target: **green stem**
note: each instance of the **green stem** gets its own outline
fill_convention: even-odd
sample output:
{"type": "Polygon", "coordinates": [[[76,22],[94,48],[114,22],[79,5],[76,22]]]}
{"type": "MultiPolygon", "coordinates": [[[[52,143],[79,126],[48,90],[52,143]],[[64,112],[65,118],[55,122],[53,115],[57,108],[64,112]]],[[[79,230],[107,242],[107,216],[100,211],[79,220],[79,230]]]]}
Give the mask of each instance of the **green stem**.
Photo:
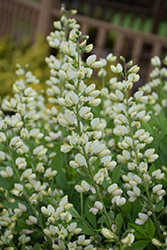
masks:
{"type": "MultiPolygon", "coordinates": [[[[162,236],[158,223],[156,215],[154,210],[153,205],[151,201],[151,198],[149,193],[148,186],[143,176],[143,175],[141,176],[143,181],[146,193],[147,199],[148,199],[148,203],[152,211],[152,215],[155,225],[159,239],[162,240],[162,236]]],[[[129,126],[130,134],[133,141],[133,146],[136,157],[137,162],[138,166],[140,164],[140,160],[137,152],[137,148],[135,143],[134,141],[134,137],[132,128],[131,123],[131,118],[129,114],[128,113],[128,97],[126,92],[126,99],[127,111],[127,115],[129,126]]]]}
{"type": "MultiPolygon", "coordinates": [[[[43,233],[44,228],[39,217],[38,216],[38,215],[35,209],[32,205],[29,200],[29,195],[28,195],[26,190],[24,186],[23,184],[23,192],[25,196],[27,201],[31,208],[34,214],[38,221],[39,225],[42,230],[43,233]]],[[[15,164],[12,157],[11,151],[8,146],[8,152],[11,158],[11,162],[15,173],[20,184],[22,185],[22,182],[20,181],[20,177],[15,165],[15,164]]],[[[45,235],[50,245],[51,245],[51,243],[49,237],[45,235]]]]}
{"type": "Polygon", "coordinates": [[[83,217],[83,193],[80,193],[80,197],[81,205],[81,217],[83,217]]]}
{"type": "Polygon", "coordinates": [[[152,213],[152,215],[156,229],[157,234],[161,242],[163,239],[160,229],[159,224],[158,226],[158,221],[156,216],[155,211],[153,207],[153,205],[151,201],[151,198],[149,193],[148,186],[144,178],[143,179],[143,180],[145,188],[146,194],[148,199],[148,203],[151,209],[152,213]]]}
{"type": "Polygon", "coordinates": [[[96,191],[97,196],[99,200],[103,205],[103,211],[106,218],[106,224],[108,225],[109,229],[111,228],[111,224],[112,224],[111,220],[107,212],[102,198],[100,193],[99,188],[94,179],[94,175],[93,170],[89,162],[89,160],[86,153],[84,146],[82,147],[85,159],[88,167],[89,173],[90,176],[93,183],[93,185],[96,191]]]}

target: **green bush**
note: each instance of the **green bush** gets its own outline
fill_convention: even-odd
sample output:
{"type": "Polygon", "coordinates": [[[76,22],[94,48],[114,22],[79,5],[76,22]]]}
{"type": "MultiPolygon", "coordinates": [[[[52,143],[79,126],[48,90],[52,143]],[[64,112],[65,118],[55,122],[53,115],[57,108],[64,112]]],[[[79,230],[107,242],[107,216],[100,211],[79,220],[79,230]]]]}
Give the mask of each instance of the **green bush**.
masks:
{"type": "Polygon", "coordinates": [[[44,59],[48,54],[48,47],[42,36],[37,37],[37,41],[34,45],[30,46],[28,45],[30,44],[29,39],[25,36],[20,42],[12,40],[10,37],[5,37],[0,39],[0,75],[1,73],[0,82],[0,96],[11,95],[12,84],[16,79],[15,71],[16,69],[16,65],[19,64],[25,67],[27,66],[27,68],[31,71],[33,71],[35,75],[39,78],[40,82],[40,84],[42,84],[41,88],[44,88],[46,79],[49,77],[49,71],[47,65],[44,60],[44,59]]]}
{"type": "Polygon", "coordinates": [[[167,57],[162,62],[157,55],[151,61],[154,68],[150,75],[153,80],[135,92],[133,96],[129,96],[130,91],[139,79],[139,67],[121,57],[119,63],[115,63],[116,57],[110,54],[104,59],[96,60],[96,55],[89,56],[84,63],[81,59],[82,53],[89,53],[94,45],[87,45],[88,36],[82,36],[75,19],[70,19],[66,14],[74,14],[75,10],[68,12],[62,7],[63,15],[59,21],[54,22],[55,31],[47,37],[50,46],[59,50],[57,57],[51,55],[45,59],[50,69],[50,78],[46,81],[48,100],[52,108],[45,107],[45,95],[32,88],[32,84],[38,84],[37,78],[24,68],[19,67],[16,71],[18,78],[13,85],[13,98],[6,97],[2,100],[0,115],[0,239],[1,249],[16,250],[26,249],[31,250],[51,249],[64,250],[77,250],[148,249],[167,249],[167,233],[166,229],[167,221],[166,193],[167,181],[167,131],[166,127],[167,117],[166,109],[167,103],[166,71],[167,57]],[[95,84],[91,82],[93,69],[98,69],[98,76],[101,82],[101,89],[97,89],[95,84]],[[116,76],[109,78],[105,69],[107,63],[111,70],[116,76]],[[89,85],[84,83],[89,80],[89,85]]]}

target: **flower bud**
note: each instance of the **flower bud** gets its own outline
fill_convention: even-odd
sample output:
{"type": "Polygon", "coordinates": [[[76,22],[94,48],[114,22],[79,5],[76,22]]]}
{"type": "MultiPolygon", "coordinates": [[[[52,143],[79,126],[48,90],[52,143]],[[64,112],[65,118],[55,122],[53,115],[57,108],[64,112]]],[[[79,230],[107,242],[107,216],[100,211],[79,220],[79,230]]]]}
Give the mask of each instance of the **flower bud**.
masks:
{"type": "Polygon", "coordinates": [[[114,237],[115,238],[113,233],[109,230],[105,228],[102,228],[101,232],[105,238],[110,239],[108,240],[114,241],[114,237]]]}

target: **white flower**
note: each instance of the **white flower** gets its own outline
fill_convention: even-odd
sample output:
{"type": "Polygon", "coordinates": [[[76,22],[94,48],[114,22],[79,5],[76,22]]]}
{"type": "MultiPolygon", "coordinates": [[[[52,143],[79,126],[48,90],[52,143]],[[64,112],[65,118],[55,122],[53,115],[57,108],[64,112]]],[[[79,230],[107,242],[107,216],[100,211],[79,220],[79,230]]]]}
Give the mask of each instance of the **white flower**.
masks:
{"type": "Polygon", "coordinates": [[[55,171],[54,169],[53,172],[51,168],[47,168],[44,174],[44,178],[45,177],[49,179],[52,179],[57,173],[56,169],[55,171]]]}
{"type": "Polygon", "coordinates": [[[111,171],[114,169],[117,163],[116,161],[111,161],[112,157],[113,156],[108,156],[110,155],[106,156],[102,158],[101,159],[101,163],[103,163],[104,167],[110,170],[111,171]]]}
{"type": "Polygon", "coordinates": [[[95,90],[96,86],[94,83],[90,84],[85,90],[85,92],[88,96],[96,98],[94,97],[97,97],[100,93],[100,91],[99,90],[95,90]]]}
{"type": "Polygon", "coordinates": [[[87,107],[81,107],[80,111],[79,109],[79,114],[83,119],[88,120],[92,119],[93,118],[93,114],[90,112],[91,108],[87,107]]]}
{"type": "Polygon", "coordinates": [[[76,121],[74,114],[70,112],[71,113],[66,112],[63,116],[61,113],[58,115],[58,120],[59,124],[65,127],[67,126],[74,125],[76,121]]]}
{"type": "Polygon", "coordinates": [[[119,194],[119,196],[115,196],[112,200],[113,205],[114,203],[118,206],[121,206],[125,204],[126,202],[126,200],[123,196],[122,198],[119,194]]]}
{"type": "Polygon", "coordinates": [[[22,213],[26,212],[27,211],[27,207],[24,205],[20,203],[18,203],[18,207],[20,208],[15,208],[14,210],[15,214],[22,215],[22,213]]]}
{"type": "Polygon", "coordinates": [[[162,66],[161,65],[161,61],[159,57],[157,56],[153,56],[155,57],[151,58],[151,64],[156,67],[162,66]]]}
{"type": "Polygon", "coordinates": [[[136,92],[135,92],[134,96],[137,101],[141,102],[146,103],[148,99],[148,96],[143,96],[144,92],[141,90],[136,92]]]}
{"type": "Polygon", "coordinates": [[[14,189],[11,191],[13,195],[14,194],[16,196],[21,196],[23,192],[23,186],[20,184],[19,183],[15,183],[14,185],[14,189]]]}
{"type": "Polygon", "coordinates": [[[98,209],[98,210],[102,210],[103,209],[103,205],[100,201],[96,201],[94,204],[94,207],[98,209]]]}
{"type": "Polygon", "coordinates": [[[1,151],[0,152],[0,161],[4,161],[5,159],[5,153],[1,151]]]}
{"type": "Polygon", "coordinates": [[[22,146],[23,142],[19,136],[16,136],[12,138],[9,145],[11,147],[12,146],[17,148],[18,147],[22,146]]]}
{"type": "Polygon", "coordinates": [[[142,174],[147,172],[148,168],[148,166],[147,162],[141,162],[139,165],[140,174],[141,172],[142,174]]]}
{"type": "Polygon", "coordinates": [[[104,178],[104,173],[103,172],[99,170],[96,174],[95,173],[94,179],[96,183],[96,184],[101,185],[102,185],[104,178]]]}
{"type": "Polygon", "coordinates": [[[124,95],[121,91],[117,89],[115,92],[115,94],[111,93],[110,94],[110,99],[113,101],[119,101],[123,100],[124,96],[124,95]]]}
{"type": "Polygon", "coordinates": [[[98,57],[96,55],[92,55],[88,57],[86,61],[87,65],[94,68],[98,68],[103,66],[103,63],[100,61],[96,61],[96,57],[98,57]]]}
{"type": "Polygon", "coordinates": [[[112,72],[117,74],[122,72],[123,70],[123,68],[121,64],[119,62],[116,66],[112,65],[111,64],[110,68],[112,72]]]}
{"type": "Polygon", "coordinates": [[[68,226],[68,231],[71,233],[78,234],[83,230],[81,228],[77,228],[77,224],[78,223],[74,222],[69,225],[68,226]]]}
{"type": "Polygon", "coordinates": [[[114,241],[114,237],[115,238],[113,233],[109,230],[106,228],[102,228],[101,232],[105,238],[110,239],[108,240],[114,241]]]}
{"type": "Polygon", "coordinates": [[[154,179],[160,180],[164,178],[164,174],[163,172],[162,174],[160,169],[158,169],[152,172],[152,176],[156,178],[154,179]]]}
{"type": "Polygon", "coordinates": [[[54,250],[65,250],[66,248],[66,247],[63,241],[62,240],[58,240],[58,246],[57,244],[53,244],[52,247],[54,250]]]}
{"type": "Polygon", "coordinates": [[[85,239],[85,235],[82,235],[78,236],[78,244],[81,245],[86,246],[90,244],[92,242],[88,239],[85,239]]]}
{"type": "Polygon", "coordinates": [[[46,153],[47,151],[46,147],[45,149],[43,145],[41,145],[37,147],[33,150],[33,154],[39,157],[43,157],[46,153]]]}
{"type": "Polygon", "coordinates": [[[26,119],[33,120],[38,120],[40,116],[39,117],[39,113],[38,115],[35,110],[32,110],[27,113],[26,114],[24,118],[24,119],[28,118],[26,119]]]}
{"type": "Polygon", "coordinates": [[[62,145],[61,146],[60,151],[64,153],[67,153],[72,150],[73,146],[69,145],[65,143],[62,145]]]}
{"type": "Polygon", "coordinates": [[[85,49],[85,53],[90,53],[91,52],[93,48],[93,44],[90,44],[86,46],[85,49]]]}
{"type": "Polygon", "coordinates": [[[104,119],[103,121],[101,118],[101,122],[99,118],[94,118],[91,122],[92,129],[97,131],[101,131],[106,127],[106,123],[104,119]]]}
{"type": "Polygon", "coordinates": [[[131,73],[139,73],[137,72],[141,69],[140,68],[138,65],[134,65],[134,66],[130,68],[128,72],[131,73]]]}
{"type": "Polygon", "coordinates": [[[140,196],[140,189],[138,187],[134,186],[133,187],[133,191],[129,191],[131,190],[127,191],[127,193],[130,197],[129,200],[130,202],[134,202],[137,198],[138,197],[140,196]]]}
{"type": "Polygon", "coordinates": [[[69,163],[71,167],[75,168],[84,167],[82,166],[87,166],[87,164],[85,158],[82,154],[78,153],[75,157],[75,161],[70,161],[70,163],[69,163]]]}
{"type": "Polygon", "coordinates": [[[23,244],[24,244],[30,241],[32,239],[30,237],[25,235],[26,234],[21,234],[21,236],[17,239],[23,244]]]}
{"type": "Polygon", "coordinates": [[[31,88],[33,87],[29,87],[25,89],[24,94],[25,96],[30,97],[35,97],[37,94],[35,90],[33,89],[31,88]]]}
{"type": "Polygon", "coordinates": [[[29,148],[24,144],[23,144],[15,151],[19,154],[24,154],[28,152],[29,150],[29,148]]]}
{"type": "Polygon", "coordinates": [[[65,102],[67,105],[68,106],[76,105],[77,104],[79,100],[77,95],[76,95],[74,91],[69,91],[65,97],[65,102]]]}
{"type": "Polygon", "coordinates": [[[5,178],[9,178],[13,176],[13,169],[11,167],[7,166],[5,170],[6,171],[1,170],[0,173],[1,176],[5,178]]]}
{"type": "Polygon", "coordinates": [[[134,235],[130,233],[126,236],[128,237],[125,237],[125,238],[121,240],[124,245],[131,246],[135,239],[134,235]]]}
{"type": "Polygon", "coordinates": [[[73,206],[73,204],[69,203],[68,202],[68,196],[67,195],[65,196],[60,200],[59,205],[59,206],[64,208],[67,209],[67,210],[72,208],[73,206]]]}
{"type": "Polygon", "coordinates": [[[23,138],[29,138],[29,133],[27,129],[26,128],[22,128],[20,132],[20,133],[21,138],[25,139],[23,138]]]}
{"type": "Polygon", "coordinates": [[[30,181],[35,178],[36,178],[36,175],[32,173],[32,169],[30,168],[28,169],[26,169],[22,174],[20,179],[22,182],[24,178],[28,179],[30,181]]]}
{"type": "Polygon", "coordinates": [[[123,150],[122,153],[122,155],[117,155],[118,164],[119,163],[125,163],[129,161],[127,160],[129,160],[131,156],[130,157],[130,152],[126,150],[123,150]]]}
{"type": "Polygon", "coordinates": [[[108,60],[106,61],[113,62],[118,58],[115,56],[111,53],[109,53],[106,58],[108,60]]]}
{"type": "Polygon", "coordinates": [[[145,223],[146,223],[148,216],[146,214],[142,213],[138,213],[139,219],[138,217],[135,221],[136,224],[141,225],[145,223]]]}
{"type": "Polygon", "coordinates": [[[163,189],[162,188],[162,184],[156,184],[158,185],[154,186],[152,190],[154,191],[152,192],[159,196],[161,196],[165,194],[165,190],[163,189]]]}
{"type": "Polygon", "coordinates": [[[0,132],[0,143],[2,143],[6,141],[6,135],[2,132],[0,132]]]}
{"type": "Polygon", "coordinates": [[[152,244],[156,246],[157,248],[158,246],[158,250],[160,246],[161,248],[162,244],[159,240],[158,240],[154,238],[152,240],[152,244]]]}
{"type": "Polygon", "coordinates": [[[118,126],[115,128],[114,127],[114,131],[113,131],[115,135],[120,136],[124,136],[124,135],[129,133],[129,129],[125,126],[123,125],[121,126],[122,125],[118,126]]]}
{"type": "Polygon", "coordinates": [[[156,155],[155,153],[154,155],[155,149],[151,148],[151,149],[146,150],[144,154],[147,158],[149,163],[151,163],[155,161],[158,157],[157,153],[156,155]]]}
{"type": "Polygon", "coordinates": [[[29,132],[29,136],[34,138],[35,139],[40,139],[44,136],[43,133],[40,133],[40,129],[33,129],[29,132]]]}
{"type": "Polygon", "coordinates": [[[75,56],[76,54],[76,47],[74,43],[73,45],[73,43],[68,46],[64,43],[62,43],[60,47],[63,52],[64,53],[68,55],[69,56],[75,56]]]}
{"type": "Polygon", "coordinates": [[[93,213],[95,216],[97,214],[99,210],[97,208],[93,207],[89,209],[89,212],[93,213]]]}
{"type": "MultiPolygon", "coordinates": [[[[132,73],[128,75],[128,79],[129,81],[127,82],[131,83],[136,82],[139,81],[140,77],[138,74],[136,74],[132,73]]],[[[131,86],[131,85],[130,83],[130,88],[131,86]]]]}
{"type": "Polygon", "coordinates": [[[30,215],[26,221],[26,224],[29,225],[37,224],[38,220],[37,222],[37,218],[31,215],[30,215]]]}
{"type": "Polygon", "coordinates": [[[110,185],[107,190],[110,194],[114,196],[118,196],[122,194],[124,192],[120,189],[118,189],[118,185],[115,183],[111,185],[110,185]]]}
{"type": "Polygon", "coordinates": [[[87,182],[83,180],[81,183],[81,185],[76,185],[75,188],[77,192],[81,193],[85,193],[89,191],[90,190],[90,186],[87,182]]]}
{"type": "Polygon", "coordinates": [[[114,120],[114,124],[116,125],[120,125],[127,124],[128,120],[126,116],[122,114],[120,114],[117,116],[116,117],[114,120]]]}

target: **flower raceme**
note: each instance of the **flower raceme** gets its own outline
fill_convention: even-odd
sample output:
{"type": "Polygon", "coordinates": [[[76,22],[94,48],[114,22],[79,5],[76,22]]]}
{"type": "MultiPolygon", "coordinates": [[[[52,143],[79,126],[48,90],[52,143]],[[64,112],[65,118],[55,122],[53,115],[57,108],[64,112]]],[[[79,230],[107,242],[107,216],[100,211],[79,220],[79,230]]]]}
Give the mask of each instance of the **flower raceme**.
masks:
{"type": "MultiPolygon", "coordinates": [[[[39,234],[39,242],[43,242],[43,247],[49,249],[82,249],[86,250],[101,249],[121,249],[135,246],[135,236],[138,236],[137,240],[160,247],[166,247],[166,237],[165,226],[161,217],[165,212],[164,206],[165,187],[165,173],[157,167],[158,155],[154,148],[152,132],[157,131],[156,125],[147,131],[154,112],[158,115],[166,104],[165,96],[161,103],[157,103],[160,97],[156,92],[161,85],[161,79],[167,75],[165,68],[161,68],[162,63],[157,56],[151,62],[156,67],[150,76],[154,77],[150,84],[140,89],[132,96],[128,94],[139,79],[139,67],[131,61],[127,63],[124,58],[120,57],[121,63],[115,63],[117,58],[111,53],[105,58],[97,60],[97,56],[92,54],[83,62],[81,53],[90,53],[93,48],[93,44],[87,44],[89,36],[83,36],[75,19],[67,17],[74,11],[67,12],[62,6],[63,17],[53,23],[56,30],[47,37],[49,45],[58,51],[57,57],[52,55],[45,59],[50,70],[50,77],[46,82],[47,88],[46,92],[48,99],[49,105],[45,106],[45,100],[40,93],[28,85],[39,81],[30,72],[18,65],[16,72],[19,78],[13,85],[13,97],[2,100],[0,115],[0,178],[2,182],[0,189],[1,202],[0,221],[0,244],[2,248],[9,248],[15,244],[22,246],[29,250],[33,249],[35,242],[34,233],[39,234]],[[154,235],[144,238],[146,233],[141,235],[133,234],[134,230],[130,226],[146,231],[152,225],[150,232],[155,231],[154,235]],[[97,74],[103,85],[101,89],[97,89],[96,84],[90,79],[93,73],[93,69],[99,70],[97,74]],[[110,70],[117,75],[108,80],[107,64],[111,63],[110,70]],[[148,112],[148,105],[154,106],[154,111],[148,112]],[[134,216],[137,207],[138,216],[134,216]],[[153,87],[158,88],[151,93],[153,87]],[[130,209],[133,216],[129,216],[130,209]]],[[[167,91],[167,84],[164,83],[163,91],[167,91]]],[[[164,131],[159,133],[162,138],[164,131]]]]}

